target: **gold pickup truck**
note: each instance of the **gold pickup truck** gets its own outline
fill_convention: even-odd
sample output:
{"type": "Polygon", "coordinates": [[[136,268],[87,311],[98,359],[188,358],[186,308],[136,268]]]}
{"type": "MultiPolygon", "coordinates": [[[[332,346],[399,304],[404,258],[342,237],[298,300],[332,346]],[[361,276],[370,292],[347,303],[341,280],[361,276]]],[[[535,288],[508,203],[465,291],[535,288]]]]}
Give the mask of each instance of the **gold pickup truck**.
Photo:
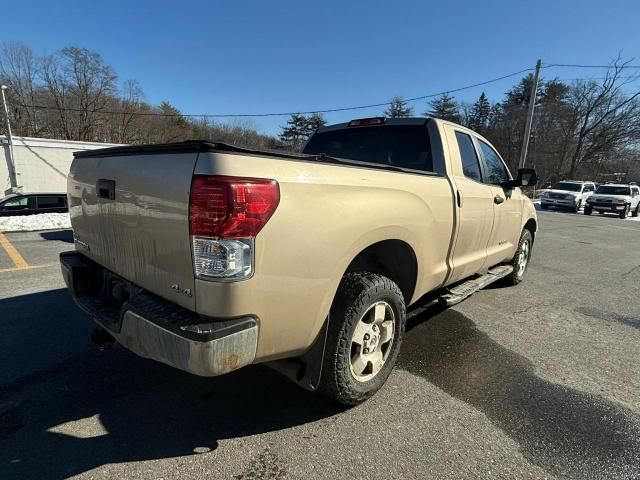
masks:
{"type": "Polygon", "coordinates": [[[522,168],[514,180],[497,151],[481,136],[456,124],[432,118],[368,118],[322,128],[314,134],[300,154],[264,151],[205,141],[110,148],[76,153],[68,180],[69,207],[76,251],[61,253],[62,274],[74,299],[98,324],[97,338],[111,337],[135,353],[202,376],[216,376],[254,363],[268,363],[308,390],[318,390],[341,403],[354,405],[370,397],[384,384],[396,361],[405,329],[406,308],[430,292],[450,306],[497,279],[517,285],[523,278],[537,229],[536,209],[518,187],[536,183],[535,171],[522,168]]]}

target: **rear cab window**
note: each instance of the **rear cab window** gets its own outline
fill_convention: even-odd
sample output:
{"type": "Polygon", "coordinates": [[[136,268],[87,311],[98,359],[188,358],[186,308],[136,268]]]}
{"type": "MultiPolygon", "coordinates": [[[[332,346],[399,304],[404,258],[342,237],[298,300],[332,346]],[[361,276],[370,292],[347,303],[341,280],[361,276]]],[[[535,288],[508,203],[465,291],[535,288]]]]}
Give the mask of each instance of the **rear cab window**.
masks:
{"type": "Polygon", "coordinates": [[[315,134],[304,148],[303,153],[313,155],[324,154],[334,157],[381,165],[387,165],[406,169],[434,173],[445,173],[435,172],[432,152],[428,129],[425,125],[381,125],[366,127],[348,127],[335,130],[321,131],[315,134]]]}
{"type": "Polygon", "coordinates": [[[482,182],[482,175],[479,161],[472,139],[468,134],[456,130],[455,134],[461,157],[463,172],[464,176],[478,182],[482,182]]]}

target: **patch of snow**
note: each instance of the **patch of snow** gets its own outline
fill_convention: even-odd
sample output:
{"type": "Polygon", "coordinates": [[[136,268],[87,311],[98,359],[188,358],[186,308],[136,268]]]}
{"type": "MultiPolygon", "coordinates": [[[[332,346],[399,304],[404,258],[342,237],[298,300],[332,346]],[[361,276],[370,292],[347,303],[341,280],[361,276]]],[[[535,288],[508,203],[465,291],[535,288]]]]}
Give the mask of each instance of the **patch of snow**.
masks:
{"type": "Polygon", "coordinates": [[[31,231],[61,229],[67,229],[71,228],[70,218],[68,213],[44,213],[46,214],[22,215],[16,216],[0,217],[0,232],[31,231]]]}

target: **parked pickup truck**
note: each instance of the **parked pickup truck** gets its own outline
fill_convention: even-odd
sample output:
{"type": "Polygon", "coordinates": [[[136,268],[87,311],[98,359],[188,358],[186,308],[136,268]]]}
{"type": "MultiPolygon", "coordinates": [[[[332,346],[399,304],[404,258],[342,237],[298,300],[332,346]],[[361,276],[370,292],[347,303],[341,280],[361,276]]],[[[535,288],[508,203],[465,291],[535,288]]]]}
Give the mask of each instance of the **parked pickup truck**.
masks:
{"type": "Polygon", "coordinates": [[[131,351],[201,376],[217,376],[250,364],[268,363],[307,389],[320,391],[339,402],[354,405],[368,398],[383,385],[396,361],[405,328],[406,308],[430,293],[449,306],[496,280],[519,284],[529,261],[537,228],[535,208],[518,186],[535,184],[535,171],[522,168],[515,180],[492,145],[473,131],[442,120],[419,118],[395,119],[371,118],[321,128],[310,139],[301,154],[270,152],[205,141],[112,148],[76,153],[68,180],[69,206],[76,251],[61,254],[62,274],[75,301],[111,336],[131,351]]]}

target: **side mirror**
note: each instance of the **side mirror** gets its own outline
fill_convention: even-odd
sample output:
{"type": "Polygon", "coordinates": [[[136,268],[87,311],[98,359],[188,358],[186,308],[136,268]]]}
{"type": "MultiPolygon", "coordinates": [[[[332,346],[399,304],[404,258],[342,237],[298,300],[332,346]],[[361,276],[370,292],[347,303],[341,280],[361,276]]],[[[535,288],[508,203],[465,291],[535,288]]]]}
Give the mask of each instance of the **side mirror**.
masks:
{"type": "Polygon", "coordinates": [[[519,172],[515,181],[518,186],[534,186],[537,182],[537,175],[535,169],[531,168],[522,168],[517,171],[519,172]]]}

